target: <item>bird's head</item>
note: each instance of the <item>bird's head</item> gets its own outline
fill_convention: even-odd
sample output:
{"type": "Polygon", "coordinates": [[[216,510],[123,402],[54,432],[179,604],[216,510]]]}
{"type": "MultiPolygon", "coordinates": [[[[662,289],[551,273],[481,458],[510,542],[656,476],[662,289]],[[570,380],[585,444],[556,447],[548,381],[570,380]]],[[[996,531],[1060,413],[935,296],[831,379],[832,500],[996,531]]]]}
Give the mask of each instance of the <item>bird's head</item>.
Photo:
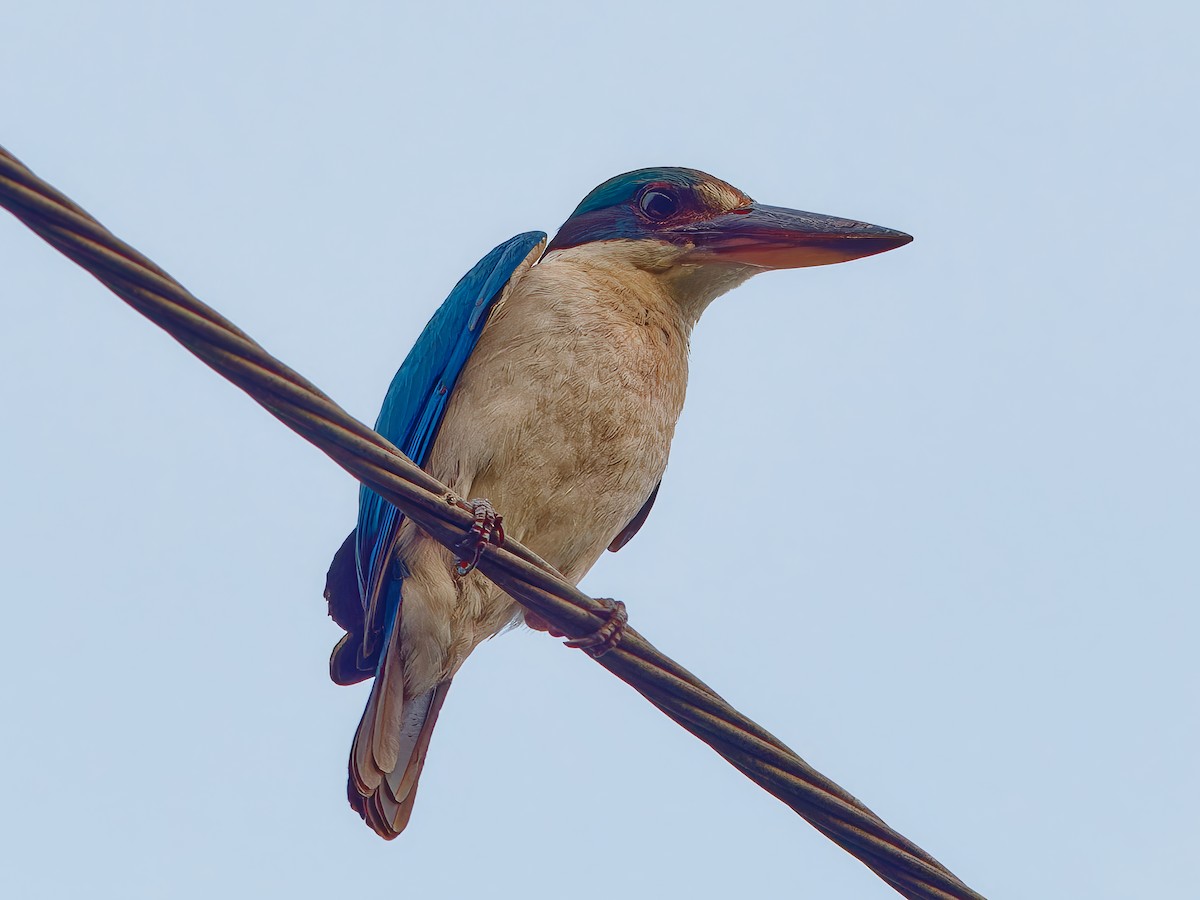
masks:
{"type": "Polygon", "coordinates": [[[760,271],[832,264],[877,254],[911,242],[911,235],[849,219],[760,204],[732,185],[698,170],[674,167],[640,169],[609,179],[589,193],[563,225],[547,249],[547,254],[584,247],[655,273],[675,286],[678,292],[692,294],[701,305],[760,271]]]}

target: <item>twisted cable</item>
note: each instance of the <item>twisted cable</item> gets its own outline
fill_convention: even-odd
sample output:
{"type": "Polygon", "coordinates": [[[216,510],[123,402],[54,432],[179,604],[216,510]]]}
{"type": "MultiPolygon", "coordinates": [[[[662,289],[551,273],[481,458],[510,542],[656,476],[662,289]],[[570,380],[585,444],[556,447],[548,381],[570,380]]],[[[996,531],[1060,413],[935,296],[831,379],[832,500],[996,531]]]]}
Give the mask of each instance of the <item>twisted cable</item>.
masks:
{"type": "MultiPolygon", "coordinates": [[[[199,359],[247,393],[265,409],[399,509],[439,542],[453,550],[475,521],[450,490],[413,463],[384,438],[348,414],[320,390],[269,353],[229,321],[196,298],[149,259],[111,234],[95,219],[0,147],[0,203],[43,239],[172,336],[199,359]]],[[[814,769],[776,738],[733,708],[687,670],[658,650],[629,626],[617,647],[595,660],[640,693],[647,700],[870,869],[905,898],[982,898],[930,855],[890,827],[847,791],[814,769]]],[[[580,592],[536,554],[513,540],[500,547],[487,546],[477,569],[532,612],[572,639],[586,636],[605,623],[610,608],[580,592]]]]}

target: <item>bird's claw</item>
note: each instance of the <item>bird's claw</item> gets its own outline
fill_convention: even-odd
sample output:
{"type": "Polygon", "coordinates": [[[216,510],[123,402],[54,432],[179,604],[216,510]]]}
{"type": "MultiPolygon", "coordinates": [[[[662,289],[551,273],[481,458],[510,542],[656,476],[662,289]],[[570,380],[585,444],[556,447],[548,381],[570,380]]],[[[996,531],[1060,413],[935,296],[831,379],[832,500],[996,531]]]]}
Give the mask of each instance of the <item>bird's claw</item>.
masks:
{"type": "Polygon", "coordinates": [[[456,504],[474,514],[475,520],[468,534],[459,543],[456,548],[465,554],[455,560],[455,574],[460,577],[465,576],[475,569],[485,546],[490,543],[498,546],[502,545],[504,540],[503,517],[497,513],[487,499],[473,499],[456,504]]]}
{"type": "Polygon", "coordinates": [[[565,646],[583,650],[594,658],[598,658],[616,647],[621,641],[628,618],[626,607],[622,601],[605,598],[596,598],[609,612],[604,624],[594,632],[583,637],[565,642],[565,646]]]}

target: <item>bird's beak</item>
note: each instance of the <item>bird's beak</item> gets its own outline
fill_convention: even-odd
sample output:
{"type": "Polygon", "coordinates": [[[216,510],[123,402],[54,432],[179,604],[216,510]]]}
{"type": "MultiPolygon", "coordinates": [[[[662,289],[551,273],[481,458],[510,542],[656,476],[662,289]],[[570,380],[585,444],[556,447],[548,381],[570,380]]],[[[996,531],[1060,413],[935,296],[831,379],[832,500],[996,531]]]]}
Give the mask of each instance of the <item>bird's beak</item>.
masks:
{"type": "Polygon", "coordinates": [[[690,255],[697,261],[725,261],[767,269],[782,269],[823,265],[847,261],[884,252],[911,242],[913,238],[906,233],[861,222],[826,215],[752,203],[748,206],[710,219],[673,228],[675,239],[695,246],[690,255]]]}

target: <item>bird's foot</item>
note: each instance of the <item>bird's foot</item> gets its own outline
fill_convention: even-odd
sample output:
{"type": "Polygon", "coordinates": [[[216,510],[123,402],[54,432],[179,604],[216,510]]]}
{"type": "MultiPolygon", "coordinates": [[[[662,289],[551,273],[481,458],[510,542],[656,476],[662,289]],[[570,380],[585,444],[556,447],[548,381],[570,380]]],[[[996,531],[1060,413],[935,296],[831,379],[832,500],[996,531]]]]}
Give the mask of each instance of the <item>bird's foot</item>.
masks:
{"type": "Polygon", "coordinates": [[[455,548],[464,554],[455,560],[455,574],[462,578],[474,570],[487,544],[502,545],[504,540],[503,517],[496,512],[487,499],[474,499],[456,504],[474,514],[475,520],[469,532],[455,548]]]}
{"type": "Polygon", "coordinates": [[[621,641],[628,618],[626,607],[622,601],[605,598],[596,598],[608,611],[606,622],[601,627],[591,634],[581,638],[565,642],[566,647],[582,649],[594,658],[599,658],[617,646],[621,641]]]}

